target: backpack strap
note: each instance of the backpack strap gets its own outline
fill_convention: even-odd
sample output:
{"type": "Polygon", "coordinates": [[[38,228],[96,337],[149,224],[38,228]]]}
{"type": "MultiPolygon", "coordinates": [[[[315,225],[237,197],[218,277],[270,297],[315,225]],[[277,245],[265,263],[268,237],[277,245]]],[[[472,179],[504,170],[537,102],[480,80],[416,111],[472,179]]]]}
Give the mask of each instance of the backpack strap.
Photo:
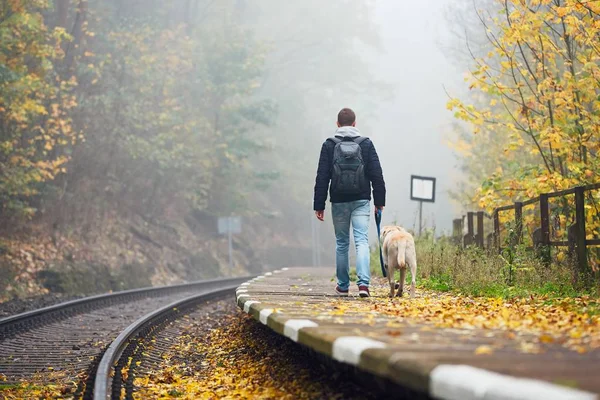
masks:
{"type": "Polygon", "coordinates": [[[361,143],[367,139],[369,138],[364,136],[360,136],[356,138],[354,138],[346,137],[342,139],[335,137],[331,137],[327,139],[327,140],[331,141],[336,144],[337,144],[343,141],[352,141],[360,145],[361,143]]]}

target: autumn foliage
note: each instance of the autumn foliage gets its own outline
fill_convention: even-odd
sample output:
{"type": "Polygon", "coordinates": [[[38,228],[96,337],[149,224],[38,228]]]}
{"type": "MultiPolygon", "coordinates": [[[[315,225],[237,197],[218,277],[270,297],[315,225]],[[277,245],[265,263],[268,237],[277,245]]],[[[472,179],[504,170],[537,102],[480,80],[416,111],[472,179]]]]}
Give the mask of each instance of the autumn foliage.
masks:
{"type": "Polygon", "coordinates": [[[346,95],[349,80],[365,104],[376,90],[364,61],[356,56],[356,42],[375,47],[378,38],[370,17],[373,2],[339,0],[302,2],[214,0],[0,0],[0,296],[11,296],[22,288],[34,293],[54,275],[63,276],[68,269],[101,271],[106,267],[115,276],[144,276],[156,283],[218,276],[227,264],[227,244],[216,233],[217,217],[235,214],[244,217],[243,232],[234,239],[235,264],[239,270],[289,262],[305,262],[309,221],[301,211],[314,181],[314,171],[307,166],[323,136],[323,122],[338,99],[346,95]],[[353,69],[342,69],[330,60],[353,57],[353,69]],[[122,273],[133,264],[148,273],[122,273]],[[312,11],[299,21],[297,14],[312,11]]]}
{"type": "Polygon", "coordinates": [[[33,211],[28,199],[38,194],[42,183],[52,180],[59,174],[65,172],[64,164],[69,160],[67,148],[75,143],[76,137],[69,112],[77,105],[72,89],[76,79],[63,80],[54,67],[65,57],[61,44],[71,39],[64,29],[58,27],[53,29],[46,26],[42,12],[49,7],[49,0],[26,1],[0,1],[0,35],[2,43],[0,50],[0,211],[30,215],[33,211]]]}
{"type": "Polygon", "coordinates": [[[600,169],[597,153],[600,145],[600,3],[591,1],[565,0],[497,0],[492,10],[477,10],[489,45],[487,54],[479,55],[470,47],[474,66],[468,78],[473,104],[452,98],[448,105],[457,117],[472,124],[474,136],[464,137],[455,146],[464,157],[473,182],[479,182],[474,201],[488,210],[512,200],[534,197],[538,194],[597,182],[600,169]]]}
{"type": "Polygon", "coordinates": [[[274,108],[267,102],[250,98],[259,86],[265,54],[256,41],[235,23],[235,8],[229,4],[215,7],[227,21],[206,20],[197,25],[192,15],[180,16],[180,10],[187,4],[187,12],[192,12],[190,2],[167,4],[159,1],[149,12],[131,3],[125,11],[116,1],[100,5],[86,1],[50,0],[21,1],[1,0],[0,6],[0,177],[0,217],[14,222],[50,208],[62,222],[77,202],[86,201],[90,207],[106,200],[105,193],[124,198],[133,191],[137,205],[140,198],[153,203],[152,207],[163,210],[167,203],[182,203],[202,210],[210,205],[225,212],[240,205],[240,192],[261,180],[247,164],[248,151],[259,153],[269,148],[259,133],[247,134],[252,130],[270,123],[274,108]],[[75,202],[67,202],[73,195],[78,194],[75,202]],[[223,186],[224,179],[232,185],[223,186]]]}

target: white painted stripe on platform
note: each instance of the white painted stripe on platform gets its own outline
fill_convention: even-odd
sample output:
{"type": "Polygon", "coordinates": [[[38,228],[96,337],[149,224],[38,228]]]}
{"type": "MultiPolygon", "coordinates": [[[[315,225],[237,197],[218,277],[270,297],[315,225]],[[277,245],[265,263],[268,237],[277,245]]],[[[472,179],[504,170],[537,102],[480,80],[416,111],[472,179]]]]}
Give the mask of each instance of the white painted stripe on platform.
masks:
{"type": "Polygon", "coordinates": [[[253,279],[256,281],[266,278],[263,276],[257,276],[257,277],[253,279]]]}
{"type": "Polygon", "coordinates": [[[267,324],[268,317],[275,311],[272,309],[263,309],[260,311],[259,318],[260,322],[264,324],[264,325],[268,325],[267,324]]]}
{"type": "Polygon", "coordinates": [[[385,343],[364,337],[356,336],[349,336],[345,337],[341,337],[334,340],[332,351],[332,357],[336,360],[354,365],[358,365],[361,353],[367,349],[376,348],[382,348],[386,347],[385,343]]]}
{"type": "Polygon", "coordinates": [[[256,304],[260,304],[260,302],[259,301],[249,300],[244,303],[244,312],[249,313],[251,305],[256,304]]]}
{"type": "Polygon", "coordinates": [[[282,271],[287,271],[290,269],[286,267],[287,268],[282,268],[282,271]]]}
{"type": "Polygon", "coordinates": [[[249,281],[247,282],[245,282],[240,285],[242,286],[246,286],[250,285],[251,282],[249,281]]]}
{"type": "Polygon", "coordinates": [[[435,398],[445,400],[536,400],[540,399],[549,400],[598,400],[597,395],[587,392],[532,379],[518,378],[504,375],[466,365],[439,365],[433,369],[430,375],[430,395],[435,398]]]}
{"type": "Polygon", "coordinates": [[[272,272],[269,272],[265,273],[265,276],[271,276],[272,274],[272,272]]]}
{"type": "Polygon", "coordinates": [[[300,329],[307,327],[315,327],[319,325],[313,321],[306,319],[291,319],[286,321],[284,325],[284,336],[289,338],[296,342],[298,341],[298,334],[300,329]]]}
{"type": "Polygon", "coordinates": [[[242,298],[246,298],[250,297],[249,294],[244,293],[242,294],[237,295],[237,301],[240,302],[238,301],[242,298]]]}
{"type": "Polygon", "coordinates": [[[248,289],[244,287],[245,288],[239,287],[241,288],[236,289],[236,294],[244,293],[248,293],[248,289]]]}
{"type": "Polygon", "coordinates": [[[281,270],[276,270],[272,272],[275,274],[281,273],[281,270]]]}

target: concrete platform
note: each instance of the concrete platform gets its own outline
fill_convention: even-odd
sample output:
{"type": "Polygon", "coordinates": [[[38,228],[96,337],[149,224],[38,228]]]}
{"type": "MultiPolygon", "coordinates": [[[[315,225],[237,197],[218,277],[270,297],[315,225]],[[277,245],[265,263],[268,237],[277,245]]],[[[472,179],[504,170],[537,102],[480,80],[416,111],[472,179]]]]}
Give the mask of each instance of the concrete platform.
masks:
{"type": "MultiPolygon", "coordinates": [[[[356,287],[351,288],[351,297],[338,299],[334,292],[334,268],[285,268],[254,279],[241,285],[236,292],[237,303],[240,308],[276,332],[335,360],[352,365],[411,389],[426,393],[435,398],[453,400],[484,399],[545,399],[600,399],[600,351],[579,354],[557,345],[546,345],[543,354],[525,354],[509,338],[501,339],[503,331],[446,329],[375,312],[353,312],[352,305],[375,300],[356,298],[356,287]],[[476,354],[477,347],[504,339],[503,347],[492,354],[476,354]]],[[[411,301],[406,298],[393,301],[411,301]]]]}

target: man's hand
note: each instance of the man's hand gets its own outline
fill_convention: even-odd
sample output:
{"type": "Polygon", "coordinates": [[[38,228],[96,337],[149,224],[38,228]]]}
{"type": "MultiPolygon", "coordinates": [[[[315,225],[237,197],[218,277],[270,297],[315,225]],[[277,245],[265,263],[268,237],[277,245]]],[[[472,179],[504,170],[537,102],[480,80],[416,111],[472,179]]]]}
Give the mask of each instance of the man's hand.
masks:
{"type": "Polygon", "coordinates": [[[375,206],[375,213],[379,210],[383,211],[384,207],[385,206],[375,206]]]}
{"type": "Polygon", "coordinates": [[[324,221],[324,210],[317,210],[319,211],[315,211],[315,214],[318,220],[323,221],[324,221]]]}

